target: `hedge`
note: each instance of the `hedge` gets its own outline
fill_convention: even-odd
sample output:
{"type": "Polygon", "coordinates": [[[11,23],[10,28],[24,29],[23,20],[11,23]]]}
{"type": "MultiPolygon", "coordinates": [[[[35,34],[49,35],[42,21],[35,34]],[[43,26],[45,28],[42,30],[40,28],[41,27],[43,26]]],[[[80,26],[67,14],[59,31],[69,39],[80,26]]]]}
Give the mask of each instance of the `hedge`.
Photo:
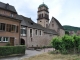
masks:
{"type": "Polygon", "coordinates": [[[0,56],[7,56],[15,54],[17,55],[18,53],[18,55],[21,54],[25,54],[25,46],[1,46],[0,49],[0,56]]]}

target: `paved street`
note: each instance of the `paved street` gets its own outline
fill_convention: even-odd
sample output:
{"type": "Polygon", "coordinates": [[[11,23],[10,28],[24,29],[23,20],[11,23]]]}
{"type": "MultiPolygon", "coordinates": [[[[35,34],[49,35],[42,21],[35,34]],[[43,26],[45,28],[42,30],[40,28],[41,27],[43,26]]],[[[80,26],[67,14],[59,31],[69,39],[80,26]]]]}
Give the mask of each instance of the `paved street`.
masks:
{"type": "Polygon", "coordinates": [[[38,55],[46,52],[51,51],[54,49],[52,48],[48,48],[46,49],[44,51],[44,49],[40,51],[32,50],[26,50],[26,52],[24,56],[20,56],[7,58],[1,59],[0,60],[22,60],[24,58],[28,58],[32,56],[38,55]]]}

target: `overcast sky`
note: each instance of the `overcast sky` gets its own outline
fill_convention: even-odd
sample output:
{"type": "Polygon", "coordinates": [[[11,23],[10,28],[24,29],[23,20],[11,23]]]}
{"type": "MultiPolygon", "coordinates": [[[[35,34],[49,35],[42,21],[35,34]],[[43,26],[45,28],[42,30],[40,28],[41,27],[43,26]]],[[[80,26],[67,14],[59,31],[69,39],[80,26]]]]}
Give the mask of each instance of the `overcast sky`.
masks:
{"type": "MultiPolygon", "coordinates": [[[[52,16],[56,18],[56,20],[57,18],[59,22],[63,25],[69,25],[73,26],[80,27],[80,0],[44,0],[44,3],[48,6],[49,10],[50,13],[48,14],[50,15],[49,18],[51,21],[52,16]]],[[[1,2],[8,3],[11,5],[12,5],[17,9],[15,10],[19,13],[17,14],[23,15],[30,18],[35,22],[37,22],[37,14],[38,6],[43,3],[43,0],[0,0],[1,2]]]]}

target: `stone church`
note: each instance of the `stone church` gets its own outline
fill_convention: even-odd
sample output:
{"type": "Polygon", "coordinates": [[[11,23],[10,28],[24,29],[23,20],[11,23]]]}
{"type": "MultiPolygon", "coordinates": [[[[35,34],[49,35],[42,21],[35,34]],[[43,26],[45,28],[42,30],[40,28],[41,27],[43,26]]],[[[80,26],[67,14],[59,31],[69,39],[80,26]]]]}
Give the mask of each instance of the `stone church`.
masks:
{"type": "Polygon", "coordinates": [[[37,23],[33,22],[31,19],[31,18],[26,17],[22,16],[23,19],[21,23],[21,31],[22,31],[21,35],[21,39],[24,39],[26,43],[25,44],[26,46],[31,47],[45,46],[49,46],[52,39],[53,38],[56,36],[64,36],[65,32],[62,26],[56,18],[52,17],[50,22],[49,17],[49,9],[47,5],[43,3],[44,4],[39,5],[37,13],[37,23]],[[23,33],[23,30],[27,31],[26,32],[26,34],[23,33]]]}
{"type": "Polygon", "coordinates": [[[22,15],[19,15],[16,10],[15,7],[5,3],[0,2],[0,46],[3,46],[9,43],[9,44],[13,46],[18,45],[25,45],[27,47],[38,47],[45,46],[49,46],[52,39],[53,38],[56,36],[60,36],[61,37],[65,35],[65,32],[62,26],[58,20],[56,18],[52,17],[50,21],[49,16],[49,9],[47,5],[43,3],[44,4],[39,5],[37,13],[37,17],[36,20],[37,18],[37,23],[36,23],[30,18],[26,17],[22,15]]]}

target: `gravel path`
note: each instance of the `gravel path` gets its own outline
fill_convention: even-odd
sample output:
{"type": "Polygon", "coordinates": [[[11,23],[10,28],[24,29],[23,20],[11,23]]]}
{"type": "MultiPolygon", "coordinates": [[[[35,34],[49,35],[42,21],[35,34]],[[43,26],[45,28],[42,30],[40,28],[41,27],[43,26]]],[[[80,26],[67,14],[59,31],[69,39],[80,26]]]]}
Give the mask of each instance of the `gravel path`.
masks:
{"type": "Polygon", "coordinates": [[[53,50],[53,48],[49,48],[45,49],[44,51],[44,49],[40,51],[32,50],[26,50],[26,52],[24,56],[20,56],[7,58],[0,59],[1,60],[22,60],[24,58],[29,58],[29,57],[37,55],[48,52],[53,50]]]}

